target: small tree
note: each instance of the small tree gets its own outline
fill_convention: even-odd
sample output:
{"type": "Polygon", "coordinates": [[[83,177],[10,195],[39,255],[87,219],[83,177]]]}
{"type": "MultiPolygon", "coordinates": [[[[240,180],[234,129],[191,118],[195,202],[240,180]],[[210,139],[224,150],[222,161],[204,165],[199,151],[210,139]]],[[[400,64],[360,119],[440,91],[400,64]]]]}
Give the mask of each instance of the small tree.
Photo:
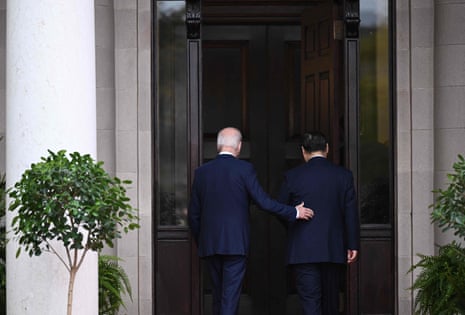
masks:
{"type": "Polygon", "coordinates": [[[113,240],[121,237],[121,231],[126,233],[130,230],[139,228],[136,210],[130,205],[124,186],[132,182],[122,181],[116,177],[112,178],[102,168],[103,162],[95,162],[90,155],[81,155],[77,152],[71,153],[68,158],[65,149],[56,153],[49,151],[49,157],[41,157],[41,162],[34,164],[22,174],[21,178],[8,192],[11,202],[8,210],[17,211],[12,221],[12,230],[17,237],[19,245],[16,256],[18,257],[22,248],[31,256],[40,256],[44,251],[54,253],[69,272],[68,302],[67,315],[72,315],[73,288],[76,275],[83,262],[88,251],[100,251],[106,245],[113,247],[113,240]],[[64,256],[54,247],[60,244],[64,247],[64,256]]]}
{"type": "MultiPolygon", "coordinates": [[[[458,242],[454,241],[449,244],[439,247],[439,252],[437,256],[419,255],[420,261],[411,267],[410,272],[418,268],[420,272],[413,285],[412,289],[417,291],[415,302],[415,314],[445,315],[456,314],[465,314],[465,250],[458,242]]],[[[454,230],[454,235],[465,240],[465,159],[460,154],[457,162],[453,164],[454,173],[448,174],[449,184],[446,189],[439,189],[434,191],[437,195],[436,201],[432,206],[431,218],[443,231],[454,230]]]]}

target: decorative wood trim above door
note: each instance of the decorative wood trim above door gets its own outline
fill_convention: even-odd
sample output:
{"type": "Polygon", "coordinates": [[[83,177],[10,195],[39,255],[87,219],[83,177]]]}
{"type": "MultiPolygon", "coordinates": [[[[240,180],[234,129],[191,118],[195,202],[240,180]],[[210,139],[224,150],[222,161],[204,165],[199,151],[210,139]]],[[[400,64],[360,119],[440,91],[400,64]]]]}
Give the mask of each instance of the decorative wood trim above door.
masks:
{"type": "Polygon", "coordinates": [[[188,39],[199,39],[200,37],[201,14],[201,7],[200,0],[190,0],[186,2],[186,14],[187,36],[188,39]]]}
{"type": "Polygon", "coordinates": [[[300,24],[300,19],[302,8],[327,2],[327,0],[278,0],[274,1],[258,0],[208,0],[202,2],[202,24],[283,24],[300,24]]]}

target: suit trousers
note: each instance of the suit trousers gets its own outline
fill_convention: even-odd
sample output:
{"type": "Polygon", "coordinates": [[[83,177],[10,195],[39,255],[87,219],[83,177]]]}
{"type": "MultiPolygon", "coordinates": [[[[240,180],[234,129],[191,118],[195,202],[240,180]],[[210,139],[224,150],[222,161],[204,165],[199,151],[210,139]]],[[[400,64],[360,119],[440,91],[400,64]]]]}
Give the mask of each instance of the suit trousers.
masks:
{"type": "Polygon", "coordinates": [[[236,315],[238,312],[239,301],[241,293],[242,283],[246,269],[246,256],[240,255],[213,255],[205,258],[206,260],[207,266],[212,282],[213,287],[212,312],[213,315],[236,315]]]}
{"type": "Polygon", "coordinates": [[[343,281],[343,264],[329,263],[308,263],[304,264],[296,264],[292,266],[296,277],[296,287],[303,310],[305,315],[340,315],[339,308],[339,294],[343,281]]]}

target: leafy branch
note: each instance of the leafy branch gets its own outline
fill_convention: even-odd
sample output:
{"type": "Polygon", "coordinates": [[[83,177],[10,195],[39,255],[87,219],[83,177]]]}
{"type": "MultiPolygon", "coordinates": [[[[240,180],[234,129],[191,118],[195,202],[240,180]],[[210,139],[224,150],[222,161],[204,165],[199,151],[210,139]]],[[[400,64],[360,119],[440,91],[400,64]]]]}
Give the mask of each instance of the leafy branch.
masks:
{"type": "Polygon", "coordinates": [[[438,223],[438,226],[442,228],[442,231],[454,230],[454,235],[465,239],[465,160],[463,156],[459,154],[458,161],[453,164],[454,173],[446,175],[450,183],[446,190],[440,189],[433,191],[438,194],[431,216],[432,221],[438,223]]]}

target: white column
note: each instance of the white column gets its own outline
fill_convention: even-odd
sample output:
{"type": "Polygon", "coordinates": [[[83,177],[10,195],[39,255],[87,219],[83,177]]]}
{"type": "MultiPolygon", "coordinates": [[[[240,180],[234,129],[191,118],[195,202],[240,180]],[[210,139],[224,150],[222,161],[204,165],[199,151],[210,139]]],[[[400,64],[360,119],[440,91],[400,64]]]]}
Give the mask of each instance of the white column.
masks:
{"type": "MultiPolygon", "coordinates": [[[[41,156],[47,155],[47,148],[56,151],[64,148],[67,152],[78,151],[96,156],[96,109],[94,0],[7,0],[7,98],[6,155],[7,185],[11,186],[32,163],[39,161],[41,156]]],[[[68,282],[68,274],[65,268],[53,254],[45,253],[38,257],[30,257],[24,253],[16,260],[15,255],[17,245],[14,241],[10,241],[7,248],[7,292],[8,314],[38,314],[61,315],[66,314],[68,282]]],[[[73,315],[89,315],[98,314],[98,284],[97,255],[93,252],[86,259],[76,278],[73,308],[73,315]]],[[[6,220],[11,221],[11,213],[6,220]]]]}

